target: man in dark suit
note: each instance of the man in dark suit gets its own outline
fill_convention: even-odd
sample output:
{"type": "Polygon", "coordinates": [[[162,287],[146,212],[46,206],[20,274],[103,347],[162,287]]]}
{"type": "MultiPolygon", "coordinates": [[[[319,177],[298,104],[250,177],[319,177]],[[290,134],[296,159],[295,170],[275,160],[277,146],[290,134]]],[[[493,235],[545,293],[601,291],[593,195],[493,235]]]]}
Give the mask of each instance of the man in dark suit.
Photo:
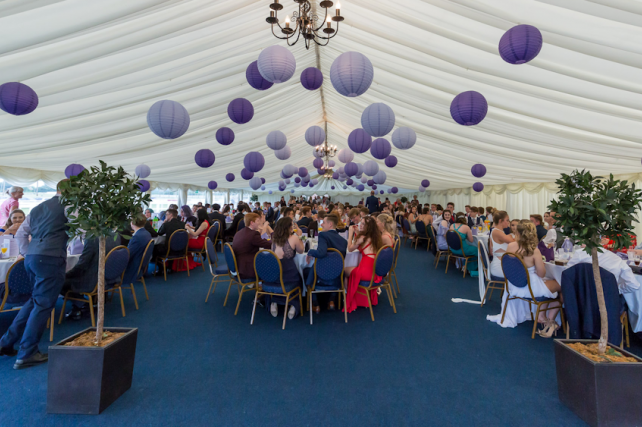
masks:
{"type": "Polygon", "coordinates": [[[248,205],[240,203],[238,207],[238,212],[234,217],[231,226],[226,230],[225,234],[227,239],[233,239],[238,229],[240,222],[244,220],[244,215],[251,213],[250,207],[248,205]]]}
{"type": "Polygon", "coordinates": [[[254,260],[255,255],[262,248],[267,249],[271,249],[271,241],[262,239],[259,230],[259,214],[249,213],[244,216],[245,227],[236,233],[233,240],[232,247],[237,261],[239,277],[241,280],[246,279],[255,279],[254,260]]]}
{"type": "Polygon", "coordinates": [[[469,214],[467,221],[469,227],[480,226],[484,225],[483,224],[483,220],[479,217],[478,213],[478,209],[475,207],[470,207],[469,214]]]}
{"type": "Polygon", "coordinates": [[[220,225],[219,232],[219,237],[224,239],[225,233],[226,217],[220,211],[220,205],[215,203],[212,207],[213,211],[208,216],[210,220],[210,224],[213,224],[213,221],[219,221],[220,225]]]}
{"type": "Polygon", "coordinates": [[[375,196],[375,192],[371,190],[371,194],[366,200],[365,206],[367,207],[370,213],[371,214],[378,211],[379,207],[379,199],[375,196]]]}
{"type": "Polygon", "coordinates": [[[144,227],[146,222],[142,216],[135,216],[131,222],[131,226],[133,230],[133,235],[129,242],[128,248],[129,252],[129,262],[124,274],[123,281],[124,286],[131,284],[136,280],[136,276],[146,248],[149,243],[152,239],[152,237],[144,227]]]}
{"type": "Polygon", "coordinates": [[[271,224],[275,223],[274,222],[275,211],[274,210],[270,202],[266,202],[267,211],[266,216],[266,221],[271,224]]]}
{"type": "Polygon", "coordinates": [[[33,286],[32,294],[29,300],[25,303],[0,341],[0,356],[18,356],[13,369],[20,369],[44,363],[48,360],[48,355],[40,353],[38,345],[57,300],[65,279],[67,249],[67,220],[64,207],[60,201],[60,187],[62,181],[58,185],[58,192],[54,197],[33,208],[16,233],[15,238],[18,242],[20,254],[25,257],[24,266],[33,286]],[[20,341],[20,348],[17,352],[13,346],[20,341]]]}
{"type": "MultiPolygon", "coordinates": [[[[307,262],[309,263],[312,258],[323,258],[327,256],[328,250],[331,248],[339,250],[345,259],[347,248],[347,241],[344,237],[340,236],[336,230],[337,225],[340,220],[336,214],[330,214],[325,217],[322,225],[323,231],[319,233],[318,240],[318,248],[308,252],[307,262]]],[[[303,275],[307,278],[305,286],[312,287],[314,279],[314,273],[313,268],[304,268],[303,275]]],[[[335,310],[335,300],[337,293],[331,293],[328,305],[328,310],[335,310]]],[[[317,301],[317,295],[313,293],[312,298],[313,309],[317,314],[321,311],[317,301]]],[[[336,284],[340,287],[340,282],[336,284]]]]}
{"type": "Polygon", "coordinates": [[[166,241],[155,246],[153,252],[155,256],[164,256],[167,252],[167,245],[171,236],[174,231],[181,229],[185,229],[185,224],[178,219],[178,211],[174,209],[168,209],[166,212],[166,220],[161,226],[158,232],[159,236],[166,236],[166,241]]]}
{"type": "Polygon", "coordinates": [[[541,239],[546,236],[547,232],[546,228],[542,225],[543,219],[541,215],[537,214],[533,214],[529,216],[531,221],[534,224],[536,229],[538,241],[539,241],[543,240],[541,239]]]}

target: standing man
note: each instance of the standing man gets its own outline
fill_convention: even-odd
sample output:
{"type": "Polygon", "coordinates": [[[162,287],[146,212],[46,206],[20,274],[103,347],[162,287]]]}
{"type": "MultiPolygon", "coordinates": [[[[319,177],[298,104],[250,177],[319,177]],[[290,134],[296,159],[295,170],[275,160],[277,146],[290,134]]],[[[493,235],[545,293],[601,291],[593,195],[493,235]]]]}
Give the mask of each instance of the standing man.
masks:
{"type": "Polygon", "coordinates": [[[275,214],[274,210],[271,205],[271,202],[266,202],[266,221],[271,224],[275,223],[274,222],[274,218],[275,214]]]}
{"type": "Polygon", "coordinates": [[[365,206],[368,208],[370,214],[371,214],[378,211],[379,207],[379,199],[375,196],[375,192],[371,191],[370,195],[366,200],[365,206]]]}
{"type": "Polygon", "coordinates": [[[31,299],[23,306],[7,331],[0,341],[0,355],[12,356],[18,354],[13,369],[21,369],[47,362],[49,355],[40,353],[38,345],[65,280],[67,249],[67,219],[64,207],[60,201],[60,186],[65,180],[58,183],[56,196],[35,207],[27,217],[16,234],[21,256],[25,257],[24,265],[30,280],[34,285],[31,299]],[[16,351],[13,346],[20,340],[20,350],[16,351]]]}

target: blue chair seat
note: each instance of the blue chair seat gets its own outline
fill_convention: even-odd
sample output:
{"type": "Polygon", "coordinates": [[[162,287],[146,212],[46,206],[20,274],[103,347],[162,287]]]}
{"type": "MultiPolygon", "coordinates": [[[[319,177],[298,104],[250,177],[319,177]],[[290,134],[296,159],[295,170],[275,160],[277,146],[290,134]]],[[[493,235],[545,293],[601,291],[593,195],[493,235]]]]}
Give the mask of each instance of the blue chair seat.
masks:
{"type": "MultiPolygon", "coordinates": [[[[264,292],[277,293],[282,294],[283,292],[282,288],[280,283],[268,283],[262,282],[262,289],[264,292]]],[[[293,282],[291,283],[284,283],[284,286],[287,293],[299,286],[299,284],[293,282]]]]}
{"type": "Polygon", "coordinates": [[[502,282],[506,280],[505,278],[501,277],[495,276],[491,274],[490,279],[492,281],[497,281],[502,282]]]}
{"type": "MultiPolygon", "coordinates": [[[[5,304],[13,306],[20,306],[25,304],[31,298],[31,294],[19,294],[15,295],[10,293],[5,304]]],[[[2,288],[0,291],[0,303],[4,295],[4,284],[2,284],[2,288]]],[[[11,308],[10,306],[5,308],[11,308]]]]}
{"type": "Polygon", "coordinates": [[[247,278],[249,279],[240,279],[241,283],[250,283],[255,281],[255,279],[247,278]]]}
{"type": "Polygon", "coordinates": [[[322,290],[320,291],[329,290],[339,290],[341,289],[341,285],[335,281],[326,281],[319,279],[315,287],[315,290],[322,290]]]}
{"type": "MultiPolygon", "coordinates": [[[[534,301],[541,302],[549,300],[553,300],[553,298],[548,298],[550,297],[541,296],[543,297],[536,297],[534,301]]],[[[527,298],[522,298],[528,301],[532,301],[533,300],[529,297],[527,298]]]]}
{"type": "Polygon", "coordinates": [[[215,274],[217,275],[221,275],[228,274],[228,269],[226,265],[221,265],[215,268],[215,274]]]}
{"type": "MultiPolygon", "coordinates": [[[[366,288],[370,286],[370,281],[361,281],[359,284],[360,287],[366,287],[366,288]]],[[[380,280],[379,282],[375,282],[375,284],[378,284],[382,282],[380,280]]]]}

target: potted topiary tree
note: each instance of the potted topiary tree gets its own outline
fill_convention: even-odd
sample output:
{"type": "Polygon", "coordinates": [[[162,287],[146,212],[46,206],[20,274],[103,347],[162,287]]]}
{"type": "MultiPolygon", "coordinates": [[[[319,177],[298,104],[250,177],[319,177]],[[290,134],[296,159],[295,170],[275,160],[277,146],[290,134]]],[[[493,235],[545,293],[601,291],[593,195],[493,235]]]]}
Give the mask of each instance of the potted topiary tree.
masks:
{"type": "Polygon", "coordinates": [[[151,202],[151,196],[142,192],[135,177],[129,176],[122,167],[114,168],[101,161],[99,166],[94,166],[69,180],[61,185],[61,202],[66,206],[69,221],[67,234],[71,237],[83,236],[87,239],[97,238],[99,242],[99,265],[97,281],[98,316],[95,328],[89,328],[63,340],[49,349],[47,412],[52,413],[98,414],[131,387],[137,336],[137,328],[104,328],[104,314],[106,238],[118,238],[118,232],[126,229],[133,215],[151,202]]]}
{"type": "Polygon", "coordinates": [[[642,191],[626,181],[616,180],[612,175],[607,179],[592,176],[588,171],[575,171],[569,175],[563,174],[556,182],[559,188],[559,199],[550,203],[549,210],[556,213],[557,225],[563,229],[563,234],[578,244],[586,245],[584,249],[591,256],[601,323],[601,333],[599,341],[591,340],[555,340],[555,352],[559,399],[579,416],[591,425],[637,425],[642,419],[642,407],[639,403],[642,398],[642,359],[624,350],[616,350],[614,345],[608,346],[608,319],[597,253],[602,252],[601,240],[606,237],[614,241],[614,249],[625,248],[630,245],[636,213],[642,204],[642,191]]]}

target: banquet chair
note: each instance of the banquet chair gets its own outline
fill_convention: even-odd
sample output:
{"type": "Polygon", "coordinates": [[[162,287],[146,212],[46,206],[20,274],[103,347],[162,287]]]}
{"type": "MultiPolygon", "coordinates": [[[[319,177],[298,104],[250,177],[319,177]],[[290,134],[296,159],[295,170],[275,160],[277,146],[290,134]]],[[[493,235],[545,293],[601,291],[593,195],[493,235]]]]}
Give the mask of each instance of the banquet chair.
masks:
{"type": "MultiPolygon", "coordinates": [[[[217,260],[218,262],[218,255],[217,257],[216,247],[219,241],[221,242],[221,250],[223,242],[220,237],[221,231],[221,223],[217,220],[215,220],[208,230],[207,237],[212,241],[215,251],[214,250],[213,260],[216,266],[218,265],[217,260]]],[[[206,250],[206,243],[204,247],[206,250]]]]}
{"type": "MultiPolygon", "coordinates": [[[[129,252],[127,247],[121,245],[114,248],[108,253],[105,259],[104,280],[104,284],[105,288],[104,292],[112,294],[118,290],[120,296],[121,308],[123,317],[126,316],[122,291],[122,280],[129,261],[129,252]]],[[[78,302],[89,303],[89,309],[91,317],[92,327],[96,327],[93,305],[93,297],[98,297],[98,283],[93,290],[87,293],[81,292],[80,294],[89,298],[87,299],[70,296],[77,292],[70,290],[65,293],[61,314],[59,318],[59,325],[65,312],[65,307],[67,300],[80,301],[78,302]]]]}
{"type": "MultiPolygon", "coordinates": [[[[144,274],[147,272],[149,263],[150,263],[153,252],[154,245],[154,241],[150,240],[144,252],[138,269],[134,281],[141,281],[143,285],[144,291],[146,296],[146,300],[149,300],[148,293],[146,288],[146,284],[144,278],[144,274]]],[[[133,282],[129,284],[133,297],[136,309],[139,309],[136,296],[133,282]]]]}
{"type": "Polygon", "coordinates": [[[415,236],[415,234],[411,233],[410,229],[411,230],[409,221],[405,218],[403,220],[403,232],[405,240],[404,239],[404,244],[405,244],[410,236],[415,236]]]}
{"type": "MultiPolygon", "coordinates": [[[[332,248],[328,248],[327,256],[320,258],[315,258],[313,267],[314,279],[312,287],[308,288],[307,298],[310,315],[310,324],[313,325],[312,293],[320,293],[335,292],[339,291],[343,296],[344,308],[346,305],[346,291],[343,278],[344,268],[344,258],[339,250],[332,248]],[[340,278],[340,286],[337,287],[335,281],[340,278]]],[[[338,299],[338,308],[341,309],[341,298],[338,299]]],[[[345,320],[347,324],[347,310],[344,310],[345,320]]]]}
{"type": "Polygon", "coordinates": [[[478,255],[482,260],[483,276],[486,284],[486,288],[481,303],[482,308],[486,300],[486,296],[490,288],[491,293],[488,297],[489,301],[492,297],[493,290],[501,290],[500,298],[503,293],[506,286],[506,279],[498,276],[494,276],[490,273],[488,255],[485,247],[482,241],[478,241],[478,255]]]}
{"type": "MultiPolygon", "coordinates": [[[[202,248],[198,249],[189,249],[188,252],[191,256],[198,256],[200,262],[204,272],[205,270],[205,259],[204,259],[207,254],[206,253],[206,245],[204,241],[202,248]]],[[[207,231],[206,235],[209,237],[210,235],[210,230],[215,226],[211,224],[207,231]]],[[[217,224],[216,220],[214,224],[217,224]]]]}
{"type": "Polygon", "coordinates": [[[358,286],[357,293],[361,292],[361,293],[366,295],[372,320],[375,321],[374,317],[370,295],[370,291],[379,288],[384,288],[387,292],[388,297],[390,304],[393,308],[394,313],[397,313],[393,295],[392,293],[390,272],[394,261],[394,254],[393,249],[388,246],[383,246],[377,253],[374,263],[372,276],[370,281],[361,281],[358,286]],[[375,276],[383,277],[379,283],[375,283],[375,276]]]}
{"type": "Polygon", "coordinates": [[[242,297],[245,292],[251,291],[258,281],[255,279],[240,279],[238,272],[238,267],[235,255],[231,244],[227,242],[224,246],[224,255],[226,262],[226,266],[230,279],[229,285],[224,303],[224,307],[226,305],[232,285],[236,285],[239,292],[239,297],[236,308],[234,315],[237,315],[240,305],[242,297]]]}
{"type": "Polygon", "coordinates": [[[282,267],[281,262],[274,252],[268,249],[259,251],[255,256],[254,266],[257,282],[261,282],[261,286],[257,286],[253,306],[251,321],[251,326],[253,323],[256,307],[259,295],[265,295],[286,297],[282,330],[285,329],[289,302],[298,296],[299,300],[301,316],[303,316],[303,309],[301,287],[297,285],[290,284],[286,287],[283,281],[282,274],[282,267]]]}
{"type": "Polygon", "coordinates": [[[231,276],[230,272],[227,267],[227,265],[217,266],[216,263],[216,250],[214,246],[213,242],[208,236],[205,240],[205,244],[207,257],[210,271],[213,277],[205,301],[207,304],[209,296],[216,290],[217,284],[221,282],[227,281],[231,276]],[[223,276],[228,278],[225,280],[220,280],[223,276]],[[214,285],[214,291],[211,290],[214,285]]]}
{"type": "Polygon", "coordinates": [[[435,236],[433,227],[429,226],[427,229],[429,237],[430,237],[432,242],[433,242],[434,246],[435,264],[434,263],[435,268],[437,268],[440,261],[442,255],[446,257],[447,257],[448,253],[448,251],[440,250],[438,246],[437,240],[435,236]]]}
{"type": "Polygon", "coordinates": [[[238,222],[237,228],[237,232],[241,230],[245,227],[245,222],[242,220],[238,222]]]}
{"type": "Polygon", "coordinates": [[[555,309],[560,309],[561,320],[563,329],[565,329],[565,323],[561,300],[559,293],[557,298],[539,297],[535,297],[532,291],[528,269],[519,255],[511,252],[507,252],[502,256],[501,263],[503,272],[507,282],[516,287],[522,288],[528,287],[531,298],[511,296],[508,285],[504,289],[507,294],[507,299],[502,312],[501,325],[505,317],[507,307],[510,301],[518,299],[529,303],[529,309],[534,303],[537,307],[535,317],[533,317],[532,309],[530,311],[531,318],[534,322],[532,333],[532,339],[534,339],[537,326],[537,320],[540,312],[544,312],[555,309]],[[557,306],[542,308],[542,305],[548,305],[557,301],[557,306]]]}
{"type": "Polygon", "coordinates": [[[427,233],[427,229],[426,224],[422,221],[417,221],[416,225],[417,233],[416,237],[415,238],[415,251],[416,249],[419,241],[422,240],[426,240],[427,242],[427,250],[429,250],[431,241],[430,237],[427,233]]]}
{"type": "Polygon", "coordinates": [[[463,271],[463,277],[465,278],[466,274],[466,270],[468,261],[475,259],[475,256],[465,255],[463,248],[463,243],[460,235],[454,231],[451,230],[446,233],[446,239],[448,246],[448,253],[445,273],[447,273],[450,262],[451,257],[455,259],[464,260],[463,271]],[[452,251],[461,251],[461,255],[452,251]]]}
{"type": "MultiPolygon", "coordinates": [[[[25,268],[24,259],[21,259],[13,264],[7,272],[4,284],[0,290],[0,298],[2,298],[0,305],[0,313],[20,310],[24,304],[28,302],[32,295],[33,289],[33,285],[25,268]],[[11,307],[5,308],[7,306],[11,307]]],[[[53,307],[50,317],[47,322],[47,327],[50,328],[50,341],[53,341],[55,308],[53,307]]]]}
{"type": "Polygon", "coordinates": [[[309,228],[304,226],[301,226],[299,227],[302,232],[302,234],[307,235],[309,235],[309,228]]]}
{"type": "Polygon", "coordinates": [[[169,239],[167,246],[167,251],[164,257],[157,257],[156,262],[162,262],[165,282],[167,279],[166,262],[176,260],[184,260],[186,264],[187,275],[190,276],[188,255],[189,243],[189,235],[185,229],[181,229],[173,232],[169,239]]]}
{"type": "Polygon", "coordinates": [[[393,264],[391,268],[390,275],[391,288],[393,292],[394,297],[397,298],[397,293],[400,294],[400,290],[397,278],[396,271],[397,264],[398,258],[400,251],[401,242],[399,237],[395,235],[394,242],[393,251],[394,255],[393,264]],[[396,283],[397,290],[395,291],[395,285],[396,283]],[[393,278],[395,283],[392,283],[393,278]]]}

